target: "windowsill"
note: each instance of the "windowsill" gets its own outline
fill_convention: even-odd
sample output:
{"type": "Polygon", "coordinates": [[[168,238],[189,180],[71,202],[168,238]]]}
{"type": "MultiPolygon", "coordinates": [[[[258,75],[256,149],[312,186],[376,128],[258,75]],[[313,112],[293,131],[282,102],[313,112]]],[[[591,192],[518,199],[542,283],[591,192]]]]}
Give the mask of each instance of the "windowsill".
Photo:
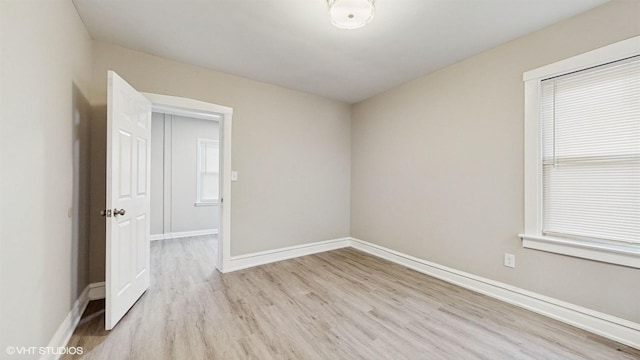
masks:
{"type": "Polygon", "coordinates": [[[204,207],[213,206],[217,206],[219,205],[219,201],[214,201],[212,202],[195,202],[194,205],[196,207],[204,207]]]}
{"type": "Polygon", "coordinates": [[[547,236],[519,234],[519,236],[522,240],[522,244],[524,248],[534,249],[544,251],[571,256],[625,266],[635,268],[640,268],[640,246],[621,244],[613,244],[557,238],[547,236]]]}

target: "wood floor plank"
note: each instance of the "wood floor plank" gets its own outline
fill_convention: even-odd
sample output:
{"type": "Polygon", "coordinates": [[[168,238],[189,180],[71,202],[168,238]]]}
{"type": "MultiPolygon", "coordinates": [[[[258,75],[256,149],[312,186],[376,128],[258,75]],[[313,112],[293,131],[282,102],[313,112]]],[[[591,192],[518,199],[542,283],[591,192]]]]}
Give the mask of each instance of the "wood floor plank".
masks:
{"type": "Polygon", "coordinates": [[[62,359],[375,359],[640,359],[640,351],[477,293],[447,283],[353,249],[342,249],[280,262],[222,275],[215,270],[215,239],[207,237],[152,242],[152,283],[150,288],[112,331],[104,331],[104,301],[91,302],[67,346],[83,346],[83,356],[66,356],[62,359]]]}

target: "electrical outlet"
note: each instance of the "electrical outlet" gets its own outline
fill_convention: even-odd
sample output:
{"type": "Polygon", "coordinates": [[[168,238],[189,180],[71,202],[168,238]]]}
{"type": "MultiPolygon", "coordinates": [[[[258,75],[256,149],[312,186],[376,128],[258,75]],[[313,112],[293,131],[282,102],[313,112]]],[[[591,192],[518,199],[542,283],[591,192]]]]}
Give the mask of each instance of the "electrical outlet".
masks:
{"type": "Polygon", "coordinates": [[[512,268],[515,268],[515,255],[513,254],[505,253],[504,256],[504,266],[512,268]]]}

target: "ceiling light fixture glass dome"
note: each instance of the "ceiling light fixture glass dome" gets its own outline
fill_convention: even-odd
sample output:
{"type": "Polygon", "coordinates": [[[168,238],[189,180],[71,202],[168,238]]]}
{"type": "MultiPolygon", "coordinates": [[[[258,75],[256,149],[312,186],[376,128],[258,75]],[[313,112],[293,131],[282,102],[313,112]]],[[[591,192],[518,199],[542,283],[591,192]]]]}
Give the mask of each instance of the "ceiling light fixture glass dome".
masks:
{"type": "Polygon", "coordinates": [[[357,29],[362,27],[371,21],[375,13],[374,0],[328,0],[329,10],[332,25],[342,29],[357,29]]]}

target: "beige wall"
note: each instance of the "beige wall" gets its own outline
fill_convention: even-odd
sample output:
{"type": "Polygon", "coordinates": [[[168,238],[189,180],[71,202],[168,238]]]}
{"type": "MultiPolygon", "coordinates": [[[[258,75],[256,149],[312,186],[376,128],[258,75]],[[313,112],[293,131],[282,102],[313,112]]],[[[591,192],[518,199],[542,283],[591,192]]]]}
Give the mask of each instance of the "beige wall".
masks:
{"type": "Polygon", "coordinates": [[[199,138],[204,139],[219,140],[219,122],[167,114],[153,113],[152,117],[151,158],[152,175],[151,180],[151,235],[156,234],[218,229],[219,221],[219,208],[218,204],[207,206],[195,206],[197,199],[197,143],[199,138]],[[165,164],[169,172],[167,176],[163,176],[165,164]],[[170,194],[165,201],[165,187],[170,194]],[[166,137],[170,143],[163,147],[166,137]]]}
{"type": "Polygon", "coordinates": [[[553,297],[640,323],[640,270],[525,249],[517,235],[523,231],[523,72],[624,39],[640,34],[640,4],[636,2],[614,2],[468,59],[353,106],[352,141],[351,236],[437,263],[553,297]],[[511,269],[503,266],[504,252],[515,253],[517,268],[511,269]]]}
{"type": "Polygon", "coordinates": [[[0,4],[0,92],[0,347],[3,358],[5,346],[46,346],[88,283],[88,241],[87,237],[88,151],[90,107],[87,99],[91,77],[91,40],[70,0],[22,1],[2,0],[0,4]]]}
{"type": "MultiPolygon", "coordinates": [[[[92,194],[95,211],[104,205],[104,171],[106,78],[106,71],[110,69],[115,71],[140,91],[180,96],[233,107],[232,168],[239,172],[239,180],[232,183],[232,195],[231,254],[235,255],[349,236],[350,162],[350,106],[345,103],[172,61],[99,42],[94,42],[94,74],[90,99],[96,110],[92,137],[92,194]]],[[[91,220],[91,281],[102,281],[104,277],[104,219],[94,215],[91,220]]]]}

